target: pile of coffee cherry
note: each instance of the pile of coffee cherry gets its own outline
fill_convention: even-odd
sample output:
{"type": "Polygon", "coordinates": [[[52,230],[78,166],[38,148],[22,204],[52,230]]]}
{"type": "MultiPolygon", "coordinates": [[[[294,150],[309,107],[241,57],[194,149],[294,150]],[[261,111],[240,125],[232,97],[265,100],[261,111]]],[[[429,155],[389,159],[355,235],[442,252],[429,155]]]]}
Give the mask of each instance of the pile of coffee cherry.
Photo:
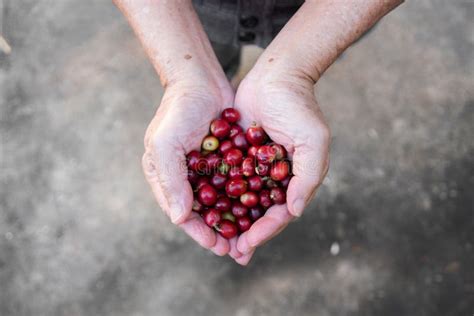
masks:
{"type": "Polygon", "coordinates": [[[210,134],[203,139],[201,151],[194,150],[187,154],[188,179],[192,186],[194,192],[193,211],[198,212],[208,226],[213,228],[225,238],[229,239],[248,230],[254,222],[264,215],[267,209],[275,204],[284,204],[286,200],[286,190],[291,177],[291,163],[287,157],[287,153],[284,147],[271,141],[261,126],[253,124],[244,132],[242,127],[237,123],[240,118],[239,112],[233,108],[226,108],[222,113],[220,118],[213,120],[210,125],[210,134]]]}

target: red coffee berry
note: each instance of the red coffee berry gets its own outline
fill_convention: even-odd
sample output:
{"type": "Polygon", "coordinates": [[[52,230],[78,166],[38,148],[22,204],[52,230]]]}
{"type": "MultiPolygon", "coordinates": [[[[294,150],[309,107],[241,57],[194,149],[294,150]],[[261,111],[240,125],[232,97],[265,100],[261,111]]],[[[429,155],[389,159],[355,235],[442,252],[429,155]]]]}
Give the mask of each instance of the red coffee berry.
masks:
{"type": "Polygon", "coordinates": [[[199,178],[199,175],[194,170],[188,169],[188,181],[192,184],[190,185],[195,185],[197,182],[199,178]]]}
{"type": "Polygon", "coordinates": [[[249,177],[255,174],[255,166],[254,159],[252,158],[245,158],[242,162],[242,172],[244,176],[249,177]]]}
{"type": "Polygon", "coordinates": [[[232,125],[231,128],[229,135],[229,138],[231,138],[240,133],[243,133],[243,130],[241,126],[239,125],[232,125]]]}
{"type": "Polygon", "coordinates": [[[243,174],[242,172],[242,168],[241,167],[233,166],[235,167],[231,167],[228,173],[229,178],[231,179],[238,178],[242,178],[243,174]]]}
{"type": "Polygon", "coordinates": [[[227,137],[230,132],[231,127],[227,120],[221,119],[217,119],[213,121],[212,122],[210,126],[210,130],[212,134],[213,135],[218,138],[222,138],[227,137]]]}
{"type": "Polygon", "coordinates": [[[242,152],[239,149],[233,148],[229,150],[228,150],[224,156],[224,161],[229,165],[232,167],[233,166],[239,166],[242,161],[243,156],[242,152]]]}
{"type": "Polygon", "coordinates": [[[224,109],[221,115],[221,117],[230,123],[234,123],[240,120],[240,114],[236,109],[232,108],[227,108],[225,109],[224,109]]]}
{"type": "Polygon", "coordinates": [[[220,143],[219,148],[219,152],[220,154],[224,154],[230,149],[233,147],[232,142],[229,140],[225,140],[221,142],[220,143]]]}
{"type": "Polygon", "coordinates": [[[255,192],[249,191],[244,193],[240,196],[240,201],[243,205],[247,207],[251,207],[255,206],[259,203],[259,199],[258,195],[255,192]]]}
{"type": "Polygon", "coordinates": [[[227,177],[226,176],[219,173],[215,173],[212,177],[209,183],[217,189],[223,189],[225,186],[227,179],[227,177]]]}
{"type": "Polygon", "coordinates": [[[249,178],[248,179],[248,186],[249,190],[254,191],[259,191],[262,189],[263,185],[263,181],[261,177],[257,175],[256,175],[249,178]]]}
{"type": "Polygon", "coordinates": [[[291,179],[290,175],[289,177],[288,175],[287,177],[282,180],[281,179],[281,184],[283,188],[287,188],[291,179]]]}
{"type": "Polygon", "coordinates": [[[208,155],[207,155],[205,159],[206,159],[208,168],[209,168],[210,172],[215,172],[218,167],[222,161],[222,158],[217,155],[216,153],[212,153],[208,155]]]}
{"type": "Polygon", "coordinates": [[[285,161],[277,161],[272,167],[270,173],[271,178],[276,181],[280,181],[284,179],[288,176],[289,172],[289,167],[287,162],[285,161]]]}
{"type": "Polygon", "coordinates": [[[247,130],[246,134],[246,138],[249,143],[255,146],[261,145],[262,144],[266,141],[267,137],[267,136],[265,132],[261,126],[257,126],[254,122],[247,130]]]}
{"type": "Polygon", "coordinates": [[[275,159],[277,160],[281,160],[285,158],[286,158],[286,150],[282,145],[278,144],[272,144],[271,146],[275,153],[275,159]]]}
{"type": "Polygon", "coordinates": [[[257,167],[255,169],[256,174],[260,175],[261,176],[265,176],[269,174],[270,170],[270,166],[268,164],[260,163],[259,163],[257,167]]]}
{"type": "Polygon", "coordinates": [[[251,207],[248,214],[249,218],[254,222],[260,218],[264,215],[264,211],[262,207],[260,205],[256,205],[258,206],[251,207]]]}
{"type": "Polygon", "coordinates": [[[231,138],[231,139],[233,146],[237,148],[242,150],[246,150],[249,146],[249,145],[243,133],[239,133],[235,135],[231,138]]]}
{"type": "Polygon", "coordinates": [[[231,203],[230,199],[226,196],[222,195],[223,196],[218,197],[216,202],[214,206],[214,208],[222,212],[226,212],[231,210],[231,203]]]}
{"type": "Polygon", "coordinates": [[[202,204],[198,201],[197,200],[193,200],[192,209],[193,211],[197,212],[201,212],[204,208],[202,204]]]}
{"type": "Polygon", "coordinates": [[[286,201],[286,195],[285,191],[281,188],[277,187],[278,188],[272,188],[270,192],[270,197],[275,204],[284,204],[286,201]]]}
{"type": "Polygon", "coordinates": [[[209,179],[206,177],[200,176],[196,184],[195,191],[199,191],[202,187],[209,184],[209,179]]]}
{"type": "Polygon", "coordinates": [[[271,163],[275,160],[276,154],[275,150],[270,146],[268,145],[264,145],[260,147],[259,147],[256,154],[256,157],[259,162],[267,164],[271,163]]]}
{"type": "Polygon", "coordinates": [[[267,209],[274,204],[273,203],[273,202],[270,195],[270,191],[266,190],[262,190],[259,194],[259,202],[261,206],[265,209],[267,209]]]}
{"type": "Polygon", "coordinates": [[[247,151],[247,156],[249,157],[253,157],[251,158],[255,157],[255,156],[257,152],[259,147],[255,146],[250,146],[247,151]]]}
{"type": "Polygon", "coordinates": [[[248,213],[248,209],[239,201],[234,201],[232,204],[232,214],[237,217],[242,217],[246,215],[248,213]]]}
{"type": "Polygon", "coordinates": [[[217,193],[215,189],[211,185],[207,184],[201,187],[198,192],[198,199],[200,203],[207,206],[211,206],[214,205],[217,199],[217,193]]]}
{"type": "Polygon", "coordinates": [[[236,223],[239,230],[242,233],[250,229],[250,228],[252,224],[251,220],[247,217],[240,217],[242,218],[237,218],[236,223]]]}
{"type": "Polygon", "coordinates": [[[210,227],[216,227],[221,221],[221,216],[220,212],[215,209],[211,208],[203,213],[203,219],[206,224],[210,227]]]}
{"type": "Polygon", "coordinates": [[[232,198],[236,198],[238,197],[247,191],[247,182],[242,179],[237,178],[229,180],[226,184],[226,192],[228,196],[232,198]]]}
{"type": "Polygon", "coordinates": [[[232,222],[235,222],[236,219],[234,215],[230,212],[223,212],[221,216],[223,220],[228,220],[232,222]]]}
{"type": "Polygon", "coordinates": [[[193,150],[187,154],[187,165],[189,169],[196,171],[198,166],[198,163],[201,158],[201,153],[197,151],[193,150]]]}
{"type": "Polygon", "coordinates": [[[236,236],[238,232],[237,227],[234,223],[228,220],[221,220],[219,224],[215,226],[215,229],[219,232],[221,236],[227,239],[228,239],[232,238],[236,236]]]}
{"type": "Polygon", "coordinates": [[[207,136],[203,139],[202,144],[202,149],[210,152],[216,150],[219,146],[219,142],[217,138],[213,136],[207,136]]]}

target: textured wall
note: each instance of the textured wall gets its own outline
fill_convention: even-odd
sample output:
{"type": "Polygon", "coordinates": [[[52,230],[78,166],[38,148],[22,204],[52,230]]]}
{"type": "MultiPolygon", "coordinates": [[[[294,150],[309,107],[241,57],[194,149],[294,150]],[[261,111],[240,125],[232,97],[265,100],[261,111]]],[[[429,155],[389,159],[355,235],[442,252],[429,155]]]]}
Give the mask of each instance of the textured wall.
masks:
{"type": "Polygon", "coordinates": [[[348,51],[328,71],[315,89],[334,133],[330,174],[305,216],[259,250],[247,269],[201,249],[170,223],[158,208],[141,174],[142,137],[163,92],[159,82],[132,32],[110,1],[37,0],[5,0],[3,31],[13,50],[11,56],[0,55],[0,122],[1,140],[0,175],[0,315],[312,315],[471,315],[474,311],[474,200],[474,1],[409,0],[348,51]],[[330,254],[331,245],[340,247],[337,255],[330,254]]]}

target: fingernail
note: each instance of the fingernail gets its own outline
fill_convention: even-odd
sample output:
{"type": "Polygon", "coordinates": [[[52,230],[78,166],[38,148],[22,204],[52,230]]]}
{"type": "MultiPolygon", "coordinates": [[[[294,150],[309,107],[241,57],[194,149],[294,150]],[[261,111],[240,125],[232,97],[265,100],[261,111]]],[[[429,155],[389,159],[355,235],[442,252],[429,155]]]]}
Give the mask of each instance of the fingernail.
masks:
{"type": "Polygon", "coordinates": [[[303,199],[299,198],[300,199],[295,200],[293,204],[293,212],[295,216],[299,217],[302,215],[304,208],[305,204],[303,199]]]}
{"type": "Polygon", "coordinates": [[[172,207],[170,217],[173,224],[179,224],[181,221],[184,214],[184,210],[182,207],[175,205],[177,206],[172,207]]]}

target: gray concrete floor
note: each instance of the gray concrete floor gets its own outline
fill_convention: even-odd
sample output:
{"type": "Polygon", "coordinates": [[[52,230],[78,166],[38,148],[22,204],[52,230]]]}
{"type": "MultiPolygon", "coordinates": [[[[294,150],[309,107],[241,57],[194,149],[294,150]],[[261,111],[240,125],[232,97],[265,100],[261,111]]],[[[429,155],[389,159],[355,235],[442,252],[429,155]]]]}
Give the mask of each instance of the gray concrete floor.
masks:
{"type": "Polygon", "coordinates": [[[0,205],[0,315],[377,315],[472,315],[474,311],[474,220],[473,216],[474,166],[474,2],[467,0],[426,0],[408,1],[344,54],[317,84],[316,92],[334,133],[330,175],[302,219],[291,224],[283,233],[260,249],[247,269],[226,258],[219,258],[198,247],[164,217],[155,203],[139,167],[144,131],[164,91],[132,32],[110,1],[62,1],[8,0],[4,2],[3,33],[13,49],[11,55],[0,55],[1,188],[0,205]],[[341,247],[337,256],[330,253],[331,244],[341,247]]]}

